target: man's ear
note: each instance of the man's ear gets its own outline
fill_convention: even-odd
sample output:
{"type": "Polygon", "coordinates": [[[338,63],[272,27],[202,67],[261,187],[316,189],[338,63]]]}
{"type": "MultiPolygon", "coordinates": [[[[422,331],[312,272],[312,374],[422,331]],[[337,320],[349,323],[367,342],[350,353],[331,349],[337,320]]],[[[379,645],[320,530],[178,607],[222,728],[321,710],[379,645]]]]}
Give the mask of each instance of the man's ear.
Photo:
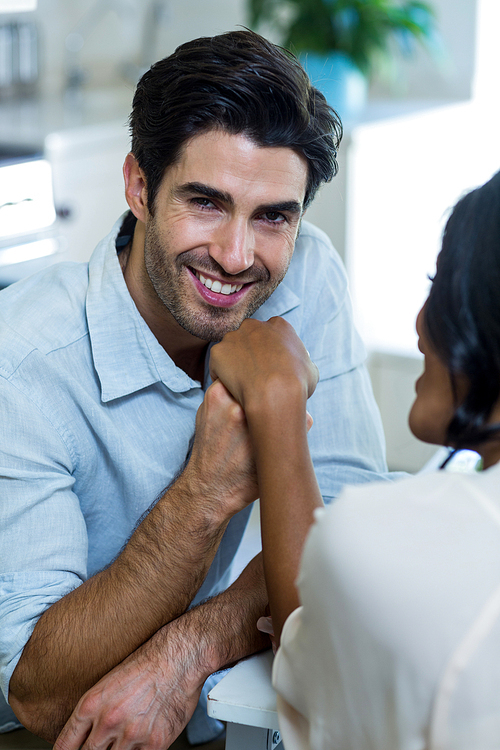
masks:
{"type": "Polygon", "coordinates": [[[145,223],[148,212],[147,205],[147,195],[146,178],[135,157],[131,152],[126,157],[123,167],[123,173],[125,185],[125,196],[130,209],[137,219],[145,223]]]}

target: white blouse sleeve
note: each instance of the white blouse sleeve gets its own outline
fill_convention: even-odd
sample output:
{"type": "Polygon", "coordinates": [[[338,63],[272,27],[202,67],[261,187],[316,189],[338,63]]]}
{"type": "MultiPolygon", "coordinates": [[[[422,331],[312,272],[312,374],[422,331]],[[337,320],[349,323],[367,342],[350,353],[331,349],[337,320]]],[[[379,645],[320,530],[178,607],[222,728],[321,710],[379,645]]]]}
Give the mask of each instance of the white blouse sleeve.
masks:
{"type": "Polygon", "coordinates": [[[277,701],[280,729],[284,742],[286,750],[309,750],[309,724],[306,718],[308,711],[307,703],[303,700],[305,695],[299,675],[304,673],[306,665],[300,663],[305,651],[300,646],[301,619],[303,608],[299,607],[289,615],[283,628],[280,647],[275,657],[273,665],[273,684],[277,692],[277,701]]]}

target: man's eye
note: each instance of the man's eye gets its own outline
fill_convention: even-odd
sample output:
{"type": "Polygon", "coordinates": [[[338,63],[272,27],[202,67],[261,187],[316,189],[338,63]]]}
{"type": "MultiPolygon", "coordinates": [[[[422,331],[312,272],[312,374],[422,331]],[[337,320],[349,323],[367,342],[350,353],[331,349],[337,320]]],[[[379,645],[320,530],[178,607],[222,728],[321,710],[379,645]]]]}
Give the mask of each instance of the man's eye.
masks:
{"type": "Polygon", "coordinates": [[[285,221],[285,217],[282,213],[275,211],[265,212],[264,216],[266,220],[272,223],[280,223],[284,221],[285,221]]]}
{"type": "Polygon", "coordinates": [[[201,197],[197,197],[193,199],[193,202],[197,205],[203,208],[208,208],[213,207],[213,203],[207,198],[201,197]]]}

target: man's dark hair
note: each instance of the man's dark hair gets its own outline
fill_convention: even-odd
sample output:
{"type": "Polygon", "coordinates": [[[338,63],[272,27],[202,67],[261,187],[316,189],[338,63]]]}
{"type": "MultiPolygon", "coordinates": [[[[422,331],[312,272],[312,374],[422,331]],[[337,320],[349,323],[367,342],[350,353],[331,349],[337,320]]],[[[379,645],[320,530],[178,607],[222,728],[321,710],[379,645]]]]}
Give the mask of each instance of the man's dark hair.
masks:
{"type": "Polygon", "coordinates": [[[325,97],[313,86],[301,65],[292,54],[247,29],[194,40],[179,46],[173,54],[153,65],[139,81],[134,98],[130,122],[133,153],[146,178],[148,195],[148,209],[153,214],[155,198],[166,169],[176,162],[185,143],[194,136],[215,128],[234,134],[244,134],[259,146],[287,147],[304,156],[308,163],[308,179],[304,206],[309,205],[320,185],[331,180],[337,171],[336,154],[343,133],[339,117],[327,103],[325,97]]]}
{"type": "Polygon", "coordinates": [[[473,447],[499,434],[500,424],[488,425],[492,411],[500,396],[500,171],[484,185],[469,193],[457,203],[447,223],[443,237],[442,249],[438,259],[437,271],[424,312],[425,328],[434,349],[449,371],[457,401],[454,415],[448,429],[448,444],[458,448],[473,447]],[[466,397],[458,403],[456,380],[465,375],[468,388],[466,397]]]}

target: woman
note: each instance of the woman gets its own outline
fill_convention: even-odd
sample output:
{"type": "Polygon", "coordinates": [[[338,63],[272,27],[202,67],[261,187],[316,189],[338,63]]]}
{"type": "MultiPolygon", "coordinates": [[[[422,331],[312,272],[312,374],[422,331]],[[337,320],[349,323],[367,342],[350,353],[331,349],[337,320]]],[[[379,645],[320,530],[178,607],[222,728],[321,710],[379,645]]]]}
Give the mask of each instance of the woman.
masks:
{"type": "Polygon", "coordinates": [[[330,508],[324,510],[308,451],[306,402],[317,382],[317,371],[291,327],[279,318],[265,323],[250,320],[212,349],[211,370],[244,409],[254,450],[260,491],[264,565],[276,640],[281,642],[272,672],[279,703],[280,723],[286,749],[337,750],[488,750],[500,747],[500,464],[500,276],[500,172],[486,184],[461,199],[447,222],[430,296],[416,319],[420,346],[426,366],[416,385],[416,397],[408,420],[414,435],[427,442],[479,451],[485,471],[471,475],[438,472],[404,479],[390,485],[381,483],[348,488],[330,508]],[[303,554],[303,542],[312,523],[303,554]]]}

